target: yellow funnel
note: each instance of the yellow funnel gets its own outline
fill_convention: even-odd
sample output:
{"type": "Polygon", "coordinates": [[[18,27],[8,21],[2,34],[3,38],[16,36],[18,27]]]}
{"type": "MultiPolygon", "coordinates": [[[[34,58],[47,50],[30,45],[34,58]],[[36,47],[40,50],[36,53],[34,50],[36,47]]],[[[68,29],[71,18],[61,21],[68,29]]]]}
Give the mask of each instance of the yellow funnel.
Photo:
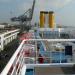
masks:
{"type": "Polygon", "coordinates": [[[45,16],[44,12],[41,11],[40,14],[40,28],[44,28],[45,20],[45,16]]]}
{"type": "Polygon", "coordinates": [[[50,28],[54,28],[55,27],[54,22],[54,12],[49,12],[49,26],[50,28]]]}

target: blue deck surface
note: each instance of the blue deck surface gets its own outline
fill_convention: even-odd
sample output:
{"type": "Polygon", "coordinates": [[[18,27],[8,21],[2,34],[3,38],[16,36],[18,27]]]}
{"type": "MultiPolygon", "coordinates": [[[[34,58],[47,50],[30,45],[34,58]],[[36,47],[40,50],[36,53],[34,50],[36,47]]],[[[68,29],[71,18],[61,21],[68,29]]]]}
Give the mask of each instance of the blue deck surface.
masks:
{"type": "Polygon", "coordinates": [[[26,73],[25,75],[33,75],[34,71],[33,73],[33,69],[28,69],[27,68],[26,73]]]}
{"type": "Polygon", "coordinates": [[[66,53],[60,52],[52,52],[52,62],[55,63],[61,63],[59,62],[63,63],[66,63],[67,61],[65,54],[66,53]]]}
{"type": "Polygon", "coordinates": [[[67,60],[64,52],[49,52],[45,51],[42,45],[40,45],[40,52],[39,53],[43,56],[45,56],[46,54],[46,56],[51,58],[53,64],[54,63],[61,63],[59,62],[63,63],[67,63],[67,60]]]}

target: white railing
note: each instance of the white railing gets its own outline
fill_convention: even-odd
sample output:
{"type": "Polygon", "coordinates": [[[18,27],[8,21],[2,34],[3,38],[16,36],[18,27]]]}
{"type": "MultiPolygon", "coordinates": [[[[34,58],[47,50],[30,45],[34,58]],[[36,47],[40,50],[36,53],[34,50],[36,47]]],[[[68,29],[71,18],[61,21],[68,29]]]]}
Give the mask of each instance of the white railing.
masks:
{"type": "MultiPolygon", "coordinates": [[[[19,60],[20,56],[21,53],[20,52],[22,52],[22,46],[23,46],[25,40],[23,41],[22,42],[2,72],[1,75],[16,75],[16,74],[13,74],[17,66],[16,65],[18,64],[18,60],[19,60]],[[20,54],[19,53],[20,53],[20,54]],[[18,57],[18,58],[17,57],[18,57]]],[[[23,63],[23,60],[21,64],[23,63]]]]}
{"type": "MultiPolygon", "coordinates": [[[[64,65],[65,66],[65,65],[74,65],[75,63],[73,62],[72,63],[47,63],[47,64],[45,63],[45,64],[40,64],[40,63],[38,63],[35,61],[35,63],[32,64],[29,63],[29,64],[26,63],[25,65],[25,62],[26,61],[25,58],[29,58],[29,57],[25,57],[25,52],[27,50],[27,48],[32,50],[32,46],[34,46],[34,48],[33,48],[35,50],[37,49],[37,46],[36,45],[37,45],[37,41],[60,42],[62,41],[62,42],[72,42],[72,41],[75,41],[75,39],[29,39],[29,40],[23,40],[22,42],[2,72],[1,72],[1,75],[21,75],[22,69],[23,66],[25,66],[25,70],[27,65],[30,65],[30,66],[53,66],[53,65],[62,66],[64,65]],[[35,42],[35,44],[30,41],[34,41],[35,42]],[[27,45],[27,44],[29,44],[27,45]],[[34,44],[32,45],[32,44],[34,44]],[[30,46],[31,45],[31,46],[30,46]]],[[[34,60],[34,59],[33,60],[34,60]]]]}
{"type": "Polygon", "coordinates": [[[3,50],[5,45],[6,45],[12,41],[13,40],[17,38],[17,34],[19,33],[19,29],[14,30],[8,31],[0,35],[0,50],[3,50]]]}

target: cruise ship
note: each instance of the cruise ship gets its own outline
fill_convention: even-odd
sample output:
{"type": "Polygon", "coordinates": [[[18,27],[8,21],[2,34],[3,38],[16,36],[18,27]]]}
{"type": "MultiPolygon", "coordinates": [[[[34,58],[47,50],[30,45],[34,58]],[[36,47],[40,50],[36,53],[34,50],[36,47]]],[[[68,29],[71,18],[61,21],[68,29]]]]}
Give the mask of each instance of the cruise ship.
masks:
{"type": "Polygon", "coordinates": [[[30,31],[26,33],[22,33],[24,34],[20,36],[20,44],[19,46],[11,58],[6,66],[3,70],[0,75],[75,75],[75,37],[74,32],[75,32],[74,28],[70,29],[72,28],[57,28],[54,23],[54,12],[50,11],[49,12],[41,11],[40,14],[40,25],[34,28],[35,29],[28,30],[30,31]],[[49,17],[44,17],[47,16],[48,16],[49,14],[49,17]],[[48,21],[49,19],[49,23],[48,21]]]}

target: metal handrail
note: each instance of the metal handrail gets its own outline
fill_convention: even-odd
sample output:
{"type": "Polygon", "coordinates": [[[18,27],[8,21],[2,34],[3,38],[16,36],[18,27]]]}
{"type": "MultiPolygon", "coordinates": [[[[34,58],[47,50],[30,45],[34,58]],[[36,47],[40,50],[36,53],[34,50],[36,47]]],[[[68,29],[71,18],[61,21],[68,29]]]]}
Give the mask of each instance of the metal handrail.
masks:
{"type": "Polygon", "coordinates": [[[21,49],[22,45],[23,45],[25,40],[22,41],[22,42],[12,57],[9,61],[5,68],[4,69],[1,73],[1,75],[7,75],[15,59],[17,55],[21,49]]]}
{"type": "MultiPolygon", "coordinates": [[[[67,41],[65,42],[72,41],[70,42],[75,41],[75,39],[29,39],[27,40],[23,40],[18,48],[8,63],[4,69],[1,73],[0,75],[7,75],[11,67],[15,60],[15,59],[20,51],[21,51],[21,49],[25,43],[25,41],[50,41],[48,42],[52,41],[50,42],[54,41],[52,42],[56,41],[54,42],[59,41],[57,42],[63,41],[67,41]]],[[[74,65],[75,63],[63,63],[64,65],[74,65]]],[[[52,65],[54,64],[33,64],[37,66],[38,65],[52,65]]],[[[55,64],[58,65],[62,65],[62,63],[59,64],[56,64],[55,62],[54,66],[55,64]]]]}

